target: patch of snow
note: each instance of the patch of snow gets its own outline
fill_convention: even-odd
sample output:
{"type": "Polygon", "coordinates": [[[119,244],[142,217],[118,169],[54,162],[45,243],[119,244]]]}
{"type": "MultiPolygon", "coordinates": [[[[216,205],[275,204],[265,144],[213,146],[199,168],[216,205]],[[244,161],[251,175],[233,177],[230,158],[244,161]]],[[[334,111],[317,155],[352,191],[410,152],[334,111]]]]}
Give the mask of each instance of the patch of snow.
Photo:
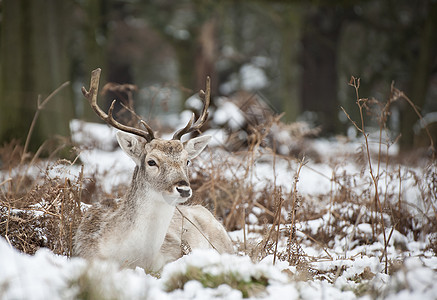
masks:
{"type": "Polygon", "coordinates": [[[372,228],[370,224],[364,223],[362,223],[357,225],[357,232],[360,232],[366,234],[371,234],[372,232],[372,228]]]}
{"type": "Polygon", "coordinates": [[[223,99],[218,102],[218,107],[213,116],[213,122],[219,125],[229,124],[230,127],[235,130],[240,128],[244,125],[245,121],[244,117],[240,109],[233,103],[229,101],[223,99]]]}
{"type": "Polygon", "coordinates": [[[90,122],[85,122],[81,120],[74,119],[70,121],[70,128],[72,141],[77,144],[87,147],[91,147],[100,149],[108,151],[112,150],[115,143],[115,135],[116,129],[105,124],[92,123],[90,122]]]}
{"type": "Polygon", "coordinates": [[[193,252],[188,255],[183,257],[176,261],[168,264],[164,268],[161,278],[164,284],[172,280],[173,277],[181,274],[185,274],[190,267],[193,267],[202,270],[202,272],[214,276],[218,276],[221,274],[232,274],[235,279],[240,281],[249,282],[254,278],[259,279],[266,278],[271,282],[275,282],[284,284],[288,282],[286,275],[281,272],[278,268],[266,263],[260,263],[256,264],[252,262],[248,256],[239,256],[227,254],[220,254],[214,250],[206,250],[194,249],[193,252]]]}
{"type": "Polygon", "coordinates": [[[211,147],[219,147],[225,145],[228,138],[228,135],[225,130],[221,129],[209,129],[205,131],[203,135],[210,135],[212,138],[208,144],[211,147]]]}
{"type": "Polygon", "coordinates": [[[199,112],[202,110],[203,106],[203,102],[200,98],[198,94],[194,94],[187,99],[185,103],[186,107],[199,112]]]}
{"type": "Polygon", "coordinates": [[[385,289],[386,299],[397,299],[435,299],[437,292],[437,272],[424,266],[420,258],[416,257],[406,258],[404,265],[404,269],[396,273],[390,279],[390,284],[385,289]]]}
{"type": "Polygon", "coordinates": [[[240,71],[241,85],[243,89],[249,91],[260,90],[268,85],[268,79],[263,69],[252,64],[246,64],[241,67],[240,71]]]}
{"type": "Polygon", "coordinates": [[[239,80],[237,74],[232,74],[229,80],[221,84],[219,88],[220,92],[225,95],[228,95],[238,90],[239,86],[239,80]]]}
{"type": "Polygon", "coordinates": [[[248,216],[248,222],[251,224],[257,224],[258,222],[258,218],[252,213],[251,212],[248,216]]]}
{"type": "Polygon", "coordinates": [[[277,260],[276,265],[272,265],[273,259],[271,254],[259,263],[254,263],[246,256],[238,256],[226,254],[221,255],[211,250],[196,250],[180,259],[165,266],[161,278],[157,279],[144,273],[142,269],[120,269],[117,265],[104,261],[87,261],[80,258],[69,259],[55,255],[47,249],[41,249],[33,256],[22,254],[10,247],[4,239],[0,237],[0,285],[3,299],[74,299],[84,292],[91,296],[95,295],[103,298],[136,299],[242,299],[241,292],[223,284],[215,288],[204,287],[201,282],[192,280],[186,283],[183,289],[178,289],[169,293],[165,292],[165,287],[172,277],[185,272],[191,267],[196,267],[206,274],[219,275],[223,273],[232,274],[235,278],[248,282],[254,278],[268,278],[268,285],[265,292],[258,295],[257,299],[353,299],[359,298],[350,290],[357,288],[357,284],[354,280],[365,272],[375,275],[369,282],[385,299],[433,299],[437,293],[437,272],[423,262],[436,266],[436,257],[426,259],[415,257],[407,258],[402,269],[391,277],[382,273],[378,257],[358,257],[354,259],[343,259],[315,262],[311,264],[321,271],[336,268],[345,267],[345,271],[340,273],[334,285],[325,280],[294,281],[289,279],[283,270],[291,270],[287,263],[277,260]]]}
{"type": "Polygon", "coordinates": [[[260,57],[262,56],[254,58],[250,63],[243,64],[238,72],[239,73],[233,73],[226,82],[222,83],[219,88],[223,94],[228,95],[240,89],[248,91],[256,91],[264,88],[269,85],[269,80],[264,70],[270,63],[270,59],[266,57],[260,57]]]}

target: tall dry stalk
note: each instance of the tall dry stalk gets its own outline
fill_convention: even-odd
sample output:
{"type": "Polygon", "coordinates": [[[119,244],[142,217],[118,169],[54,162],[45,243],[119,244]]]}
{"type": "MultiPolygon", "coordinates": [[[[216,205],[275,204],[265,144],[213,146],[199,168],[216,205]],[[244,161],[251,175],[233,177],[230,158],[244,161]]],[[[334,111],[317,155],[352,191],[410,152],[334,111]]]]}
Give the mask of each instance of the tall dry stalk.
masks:
{"type": "MultiPolygon", "coordinates": [[[[26,159],[29,155],[27,152],[32,135],[37,121],[41,112],[44,108],[46,104],[56,96],[59,92],[70,84],[70,81],[65,82],[55,90],[43,100],[41,102],[41,97],[39,94],[37,101],[37,107],[28,132],[19,164],[19,167],[22,167],[26,159]]],[[[46,140],[38,149],[36,153],[32,156],[32,160],[28,165],[24,174],[25,175],[38,157],[46,144],[46,140]]],[[[24,176],[22,176],[18,183],[16,187],[16,193],[20,189],[23,181],[24,176]]],[[[57,153],[58,150],[53,152],[57,153]]]]}
{"type": "MultiPolygon", "coordinates": [[[[364,115],[363,113],[364,109],[369,109],[368,104],[370,100],[366,98],[360,98],[359,95],[360,79],[352,76],[349,85],[355,89],[356,99],[356,103],[359,109],[360,118],[361,122],[361,127],[356,122],[352,120],[342,106],[343,111],[356,128],[362,135],[364,139],[364,143],[366,152],[367,162],[369,168],[369,172],[374,188],[374,198],[375,212],[379,211],[380,215],[380,219],[379,220],[384,241],[384,249],[386,249],[388,242],[385,231],[385,226],[383,210],[381,204],[380,199],[378,182],[380,173],[375,174],[373,168],[370,150],[369,145],[369,134],[366,132],[364,122],[364,115]]],[[[387,268],[387,264],[388,260],[386,251],[384,251],[386,260],[386,272],[388,272],[387,268]]],[[[379,173],[380,152],[378,158],[378,171],[379,173]]]]}
{"type": "Polygon", "coordinates": [[[296,237],[296,224],[297,222],[296,218],[297,210],[300,205],[300,200],[298,192],[297,185],[302,168],[306,163],[304,156],[300,161],[296,172],[294,177],[291,198],[292,202],[291,205],[291,209],[289,213],[288,220],[290,224],[287,242],[286,252],[287,260],[290,265],[296,265],[299,261],[299,257],[295,257],[300,255],[301,250],[297,242],[296,237]]]}
{"type": "MultiPolygon", "coordinates": [[[[379,214],[379,222],[383,236],[384,242],[384,249],[379,261],[385,258],[385,272],[388,273],[388,265],[387,248],[395,226],[394,224],[387,238],[384,217],[383,206],[381,203],[381,196],[379,190],[379,181],[381,177],[381,163],[384,155],[382,152],[382,146],[384,143],[382,139],[383,133],[387,128],[386,125],[390,111],[391,104],[403,98],[409,104],[421,121],[423,120],[421,115],[411,100],[402,92],[394,87],[393,82],[391,85],[391,92],[387,102],[383,105],[378,101],[374,99],[360,98],[359,93],[360,79],[352,76],[349,85],[354,88],[356,97],[356,103],[359,109],[361,125],[359,126],[355,121],[354,122],[342,106],[343,111],[354,126],[363,136],[367,163],[374,190],[374,200],[375,214],[379,214]],[[370,110],[369,105],[380,105],[380,109],[378,121],[379,125],[379,133],[378,150],[376,172],[372,163],[371,155],[369,145],[369,135],[366,131],[364,121],[364,110],[370,110]]],[[[435,150],[434,143],[427,127],[424,126],[430,142],[430,147],[433,159],[435,158],[435,150]]],[[[386,167],[388,167],[389,161],[389,156],[388,151],[391,143],[388,140],[386,143],[387,147],[385,158],[386,167]]],[[[399,194],[398,205],[400,211],[401,175],[399,168],[399,194]]],[[[387,188],[384,197],[384,205],[386,205],[387,199],[387,188]]],[[[372,225],[373,235],[375,239],[375,231],[372,225]]],[[[398,137],[392,143],[394,143],[400,138],[398,137]]],[[[389,185],[386,178],[386,186],[389,185]]],[[[388,173],[386,168],[386,173],[388,173]]]]}
{"type": "Polygon", "coordinates": [[[61,160],[51,163],[58,150],[66,145],[60,145],[49,157],[47,166],[37,175],[30,175],[29,171],[36,163],[47,142],[43,143],[33,155],[28,154],[28,148],[32,135],[40,114],[48,102],[53,99],[56,94],[67,86],[70,82],[65,82],[42,101],[40,95],[37,100],[37,109],[32,120],[18,163],[14,169],[10,168],[9,177],[0,184],[0,232],[10,245],[26,253],[31,254],[41,247],[47,247],[58,254],[71,255],[73,234],[81,218],[80,198],[82,194],[84,177],[83,176],[83,167],[75,180],[49,175],[50,171],[55,168],[67,164],[67,167],[73,165],[78,157],[72,162],[65,160],[61,160]],[[26,160],[30,157],[30,161],[26,160]]]}

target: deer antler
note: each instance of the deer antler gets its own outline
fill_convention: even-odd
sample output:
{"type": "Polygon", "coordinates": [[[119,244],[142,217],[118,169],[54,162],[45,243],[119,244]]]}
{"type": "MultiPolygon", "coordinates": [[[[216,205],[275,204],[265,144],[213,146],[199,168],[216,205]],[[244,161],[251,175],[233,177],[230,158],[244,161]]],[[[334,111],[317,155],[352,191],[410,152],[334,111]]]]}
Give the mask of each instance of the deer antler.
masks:
{"type": "Polygon", "coordinates": [[[108,124],[120,130],[145,138],[149,142],[155,138],[153,131],[149,125],[145,121],[141,120],[141,124],[145,127],[147,131],[124,125],[120,123],[114,119],[112,114],[116,100],[113,100],[107,114],[98,106],[97,101],[98,89],[101,70],[99,67],[91,72],[91,77],[90,88],[88,92],[85,88],[86,87],[82,87],[82,92],[85,97],[89,102],[91,106],[98,116],[108,124]]]}
{"type": "Polygon", "coordinates": [[[195,116],[194,112],[188,123],[185,127],[175,132],[173,136],[173,140],[180,140],[182,136],[188,133],[198,130],[203,126],[207,119],[208,115],[208,111],[207,111],[210,104],[210,77],[208,76],[206,80],[206,93],[202,90],[199,92],[200,96],[203,100],[203,108],[201,114],[194,124],[193,124],[195,117],[195,116]]]}

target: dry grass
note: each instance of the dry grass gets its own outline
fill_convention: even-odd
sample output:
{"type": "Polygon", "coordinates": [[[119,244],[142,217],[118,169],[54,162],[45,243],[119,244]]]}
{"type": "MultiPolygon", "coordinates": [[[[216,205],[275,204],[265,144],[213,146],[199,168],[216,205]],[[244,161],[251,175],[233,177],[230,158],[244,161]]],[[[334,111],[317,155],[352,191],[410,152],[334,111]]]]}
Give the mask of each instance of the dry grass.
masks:
{"type": "Polygon", "coordinates": [[[72,245],[72,238],[81,219],[81,200],[85,181],[83,177],[83,166],[78,177],[72,180],[68,178],[68,168],[72,166],[75,161],[62,160],[54,161],[54,157],[62,150],[68,148],[68,140],[62,139],[45,141],[34,154],[28,153],[28,145],[40,112],[44,107],[58,92],[70,83],[66,82],[43,100],[39,97],[37,103],[37,109],[33,119],[24,146],[14,140],[0,148],[1,169],[0,178],[0,232],[10,245],[25,253],[33,254],[41,247],[47,247],[55,253],[65,255],[71,255],[72,245]],[[50,153],[45,160],[40,159],[40,155],[45,152],[50,153]]]}
{"type": "Polygon", "coordinates": [[[69,162],[60,161],[48,167],[36,176],[24,173],[8,178],[2,186],[0,201],[0,233],[10,244],[24,253],[32,254],[41,247],[47,247],[57,254],[70,255],[72,246],[72,238],[81,218],[80,200],[84,181],[82,175],[73,181],[61,175],[55,176],[50,175],[53,168],[63,166],[69,162]]]}
{"type": "MultiPolygon", "coordinates": [[[[250,134],[245,147],[233,153],[217,148],[203,156],[204,161],[194,162],[191,182],[194,192],[193,203],[201,203],[211,210],[223,223],[229,231],[243,229],[244,240],[237,246],[240,252],[249,255],[255,262],[272,253],[274,260],[283,260],[296,267],[299,273],[297,279],[323,278],[335,281],[342,269],[331,270],[329,274],[309,268],[309,263],[321,257],[311,257],[304,252],[303,245],[311,245],[324,250],[323,259],[333,259],[328,251],[334,244],[334,240],[344,238],[349,240],[345,253],[354,247],[373,244],[382,233],[386,249],[395,229],[405,236],[411,235],[416,239],[437,231],[437,210],[435,200],[437,196],[437,163],[432,158],[423,173],[419,174],[413,169],[405,170],[390,161],[395,159],[388,154],[388,149],[395,141],[384,141],[382,137],[386,127],[389,105],[358,98],[358,83],[351,81],[352,86],[357,90],[357,103],[363,116],[365,111],[378,107],[380,123],[379,149],[376,154],[369,151],[369,142],[363,118],[357,122],[350,120],[363,135],[364,141],[362,152],[357,154],[361,160],[361,171],[355,174],[346,173],[336,166],[332,166],[331,191],[317,199],[308,199],[297,190],[300,173],[304,168],[311,169],[304,157],[280,156],[274,148],[278,145],[271,133],[271,128],[280,122],[278,118],[269,118],[264,124],[250,127],[250,134]],[[255,162],[269,162],[274,169],[278,160],[287,163],[294,174],[288,179],[290,188],[286,191],[279,186],[275,175],[260,188],[253,185],[256,178],[255,162]],[[412,214],[411,205],[403,198],[401,188],[406,180],[413,181],[420,191],[422,202],[420,215],[412,214]],[[325,223],[313,233],[305,223],[323,218],[325,223]],[[363,223],[371,224],[372,234],[364,234],[356,231],[356,227],[363,223]],[[250,240],[248,229],[262,237],[256,240],[250,240]],[[251,214],[257,217],[258,223],[249,225],[251,214]],[[347,230],[353,228],[352,234],[347,230]]],[[[0,181],[0,234],[14,247],[25,253],[33,254],[39,247],[46,247],[59,254],[71,256],[72,238],[82,217],[81,202],[87,203],[104,189],[92,178],[84,178],[82,170],[76,178],[69,175],[68,170],[74,163],[69,161],[46,162],[26,153],[23,146],[15,141],[0,148],[0,158],[3,163],[0,181]]],[[[389,272],[397,263],[389,261],[385,248],[379,258],[389,272]]],[[[429,248],[437,254],[437,236],[429,242],[429,248]]],[[[405,96],[394,89],[394,94],[405,96]]],[[[363,278],[371,275],[363,272],[363,278]]]]}

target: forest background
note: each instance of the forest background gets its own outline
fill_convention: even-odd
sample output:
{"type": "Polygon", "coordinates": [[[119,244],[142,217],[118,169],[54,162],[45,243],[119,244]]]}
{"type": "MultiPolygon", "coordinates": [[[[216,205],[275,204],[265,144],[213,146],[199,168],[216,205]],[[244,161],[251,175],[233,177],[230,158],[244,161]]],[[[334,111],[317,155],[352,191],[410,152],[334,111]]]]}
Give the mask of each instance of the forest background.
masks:
{"type": "MultiPolygon", "coordinates": [[[[392,105],[388,124],[394,137],[401,134],[400,145],[405,150],[429,144],[421,129],[425,124],[437,126],[437,0],[339,1],[261,1],[154,0],[150,1],[90,0],[1,0],[0,5],[0,145],[15,139],[25,140],[37,108],[38,95],[44,98],[66,81],[70,82],[41,112],[30,142],[30,150],[34,151],[49,138],[69,135],[69,121],[74,118],[97,121],[80,92],[80,87],[88,85],[90,71],[98,67],[103,69],[102,82],[127,83],[138,85],[134,96],[136,111],[146,119],[162,114],[180,111],[184,106],[185,99],[203,87],[207,74],[212,77],[212,97],[229,96],[242,91],[255,94],[277,112],[284,112],[283,121],[305,120],[313,126],[321,126],[323,136],[346,135],[352,125],[340,109],[342,105],[354,120],[359,119],[354,91],[347,84],[351,75],[361,78],[360,96],[389,99],[392,82],[412,100],[424,117],[422,123],[408,104],[400,102],[392,105]]],[[[107,108],[112,99],[126,96],[108,93],[103,107],[107,108]]],[[[435,139],[437,130],[431,128],[435,139]]]]}

